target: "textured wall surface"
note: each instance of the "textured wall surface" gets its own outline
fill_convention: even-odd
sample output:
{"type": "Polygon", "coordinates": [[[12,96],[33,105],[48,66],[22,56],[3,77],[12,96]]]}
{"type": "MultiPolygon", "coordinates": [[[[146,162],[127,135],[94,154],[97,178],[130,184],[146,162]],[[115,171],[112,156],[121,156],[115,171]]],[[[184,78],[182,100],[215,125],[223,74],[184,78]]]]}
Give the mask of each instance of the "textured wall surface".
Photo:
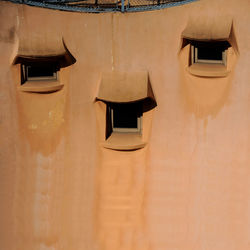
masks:
{"type": "Polygon", "coordinates": [[[142,13],[116,13],[96,14],[63,12],[0,2],[0,198],[0,250],[245,250],[250,249],[250,53],[250,0],[202,0],[189,4],[158,11],[142,13]],[[111,71],[128,72],[148,71],[157,103],[156,107],[143,114],[146,146],[138,150],[125,152],[106,149],[101,144],[105,136],[105,103],[95,100],[102,73],[111,71]],[[75,64],[60,70],[60,80],[65,86],[59,91],[47,94],[22,92],[20,88],[20,65],[13,65],[12,61],[21,35],[50,37],[58,36],[63,37],[66,46],[76,60],[75,64]],[[230,17],[233,21],[234,46],[228,51],[230,73],[225,78],[206,78],[193,76],[185,69],[188,65],[189,46],[183,47],[181,34],[192,16],[209,20],[219,20],[230,17]]]}

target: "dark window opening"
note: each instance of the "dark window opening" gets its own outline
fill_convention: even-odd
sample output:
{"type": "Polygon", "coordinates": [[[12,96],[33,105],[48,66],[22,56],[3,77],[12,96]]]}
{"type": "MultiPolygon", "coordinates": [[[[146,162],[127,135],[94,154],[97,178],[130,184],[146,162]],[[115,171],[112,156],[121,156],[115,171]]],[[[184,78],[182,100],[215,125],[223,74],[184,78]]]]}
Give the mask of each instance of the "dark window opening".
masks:
{"type": "Polygon", "coordinates": [[[33,81],[38,80],[36,81],[51,80],[56,80],[57,78],[57,72],[59,69],[59,68],[56,64],[44,63],[33,63],[31,64],[26,65],[21,65],[21,80],[22,78],[21,84],[23,84],[27,81],[33,81]]]}
{"type": "Polygon", "coordinates": [[[108,104],[107,113],[107,128],[111,127],[110,128],[105,130],[110,132],[107,136],[107,137],[113,132],[140,132],[141,130],[142,105],[141,101],[134,103],[114,103],[108,104]]]}
{"type": "Polygon", "coordinates": [[[209,47],[197,47],[197,56],[198,60],[217,60],[221,61],[223,58],[223,52],[224,52],[223,48],[213,47],[207,46],[209,47]]]}
{"type": "Polygon", "coordinates": [[[222,64],[226,65],[226,52],[228,48],[230,45],[227,41],[217,42],[211,41],[213,42],[203,42],[193,41],[191,42],[192,48],[192,63],[207,63],[218,64],[222,64]]]}
{"type": "Polygon", "coordinates": [[[54,66],[27,66],[27,76],[28,78],[33,77],[53,77],[56,72],[56,70],[54,66]]]}
{"type": "Polygon", "coordinates": [[[138,106],[134,104],[118,104],[114,106],[113,111],[113,126],[116,128],[137,128],[138,124],[137,125],[137,120],[139,116],[138,111],[138,106]]]}

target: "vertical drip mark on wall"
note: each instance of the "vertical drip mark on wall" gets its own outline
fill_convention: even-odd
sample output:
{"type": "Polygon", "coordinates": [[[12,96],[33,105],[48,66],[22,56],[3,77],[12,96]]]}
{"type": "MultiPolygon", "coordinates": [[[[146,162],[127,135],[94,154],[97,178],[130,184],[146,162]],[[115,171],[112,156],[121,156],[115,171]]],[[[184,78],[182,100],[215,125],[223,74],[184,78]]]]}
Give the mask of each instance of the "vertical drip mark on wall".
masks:
{"type": "Polygon", "coordinates": [[[18,5],[17,18],[17,30],[23,25],[27,25],[27,22],[25,18],[25,13],[24,6],[20,5],[19,7],[18,5]]]}
{"type": "Polygon", "coordinates": [[[111,28],[111,36],[112,34],[111,41],[112,45],[111,50],[111,57],[112,71],[114,71],[114,15],[112,12],[111,17],[111,23],[112,21],[111,28]]]}
{"type": "Polygon", "coordinates": [[[33,216],[34,216],[33,222],[34,224],[34,236],[37,241],[38,245],[38,249],[54,250],[53,241],[51,237],[51,231],[52,227],[51,222],[51,207],[50,207],[53,197],[51,197],[52,183],[52,172],[51,165],[52,166],[50,157],[45,157],[38,153],[37,158],[37,165],[36,178],[35,191],[33,216]]]}
{"type": "Polygon", "coordinates": [[[19,18],[19,14],[17,12],[16,20],[17,30],[19,28],[20,22],[19,18]]]}
{"type": "Polygon", "coordinates": [[[204,120],[204,125],[203,123],[204,127],[204,139],[206,139],[206,136],[207,132],[206,134],[208,122],[208,118],[207,116],[204,120]]]}
{"type": "Polygon", "coordinates": [[[146,192],[145,188],[146,184],[146,151],[142,150],[129,152],[125,152],[108,150],[102,149],[101,156],[100,170],[98,178],[99,186],[97,205],[97,232],[100,249],[107,250],[149,250],[149,245],[145,233],[145,200],[146,192]]]}

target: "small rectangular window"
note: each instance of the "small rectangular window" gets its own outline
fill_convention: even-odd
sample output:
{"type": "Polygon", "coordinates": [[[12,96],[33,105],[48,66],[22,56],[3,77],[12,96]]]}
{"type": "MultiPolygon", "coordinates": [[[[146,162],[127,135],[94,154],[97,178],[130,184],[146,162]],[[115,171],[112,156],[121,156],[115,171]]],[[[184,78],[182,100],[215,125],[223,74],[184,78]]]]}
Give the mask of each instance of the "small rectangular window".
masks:
{"type": "Polygon", "coordinates": [[[24,65],[20,66],[22,67],[22,84],[26,82],[27,81],[35,81],[52,80],[56,80],[57,78],[57,74],[58,68],[55,64],[43,63],[33,63],[35,64],[24,65]]]}
{"type": "Polygon", "coordinates": [[[191,47],[192,63],[197,63],[216,64],[221,64],[226,65],[226,54],[228,46],[229,45],[224,42],[194,42],[191,47]]]}
{"type": "Polygon", "coordinates": [[[141,102],[137,102],[139,103],[113,103],[109,105],[108,106],[110,117],[109,121],[110,120],[113,133],[114,132],[134,132],[138,133],[141,132],[141,124],[142,110],[142,106],[141,102]]]}

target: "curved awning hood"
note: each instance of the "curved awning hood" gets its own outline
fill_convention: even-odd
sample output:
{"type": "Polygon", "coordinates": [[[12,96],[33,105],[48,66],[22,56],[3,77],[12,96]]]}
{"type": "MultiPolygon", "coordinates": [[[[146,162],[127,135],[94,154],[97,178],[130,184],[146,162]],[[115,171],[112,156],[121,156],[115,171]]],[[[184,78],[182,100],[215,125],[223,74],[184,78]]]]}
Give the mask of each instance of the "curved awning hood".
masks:
{"type": "Polygon", "coordinates": [[[122,103],[139,101],[148,98],[155,100],[154,96],[149,79],[148,72],[110,72],[108,73],[103,73],[97,97],[97,99],[102,100],[107,102],[122,103]]]}
{"type": "Polygon", "coordinates": [[[214,40],[221,41],[225,41],[229,40],[231,32],[232,26],[232,18],[230,17],[220,16],[215,18],[213,17],[197,16],[189,19],[188,23],[185,29],[182,33],[182,37],[186,39],[192,40],[205,41],[214,40]]]}
{"type": "Polygon", "coordinates": [[[68,50],[65,45],[61,36],[50,36],[45,34],[41,35],[35,34],[30,33],[29,37],[27,33],[20,37],[18,41],[18,48],[14,58],[13,64],[23,63],[27,63],[36,61],[57,62],[59,63],[60,67],[65,67],[75,63],[75,59],[68,50]]]}

